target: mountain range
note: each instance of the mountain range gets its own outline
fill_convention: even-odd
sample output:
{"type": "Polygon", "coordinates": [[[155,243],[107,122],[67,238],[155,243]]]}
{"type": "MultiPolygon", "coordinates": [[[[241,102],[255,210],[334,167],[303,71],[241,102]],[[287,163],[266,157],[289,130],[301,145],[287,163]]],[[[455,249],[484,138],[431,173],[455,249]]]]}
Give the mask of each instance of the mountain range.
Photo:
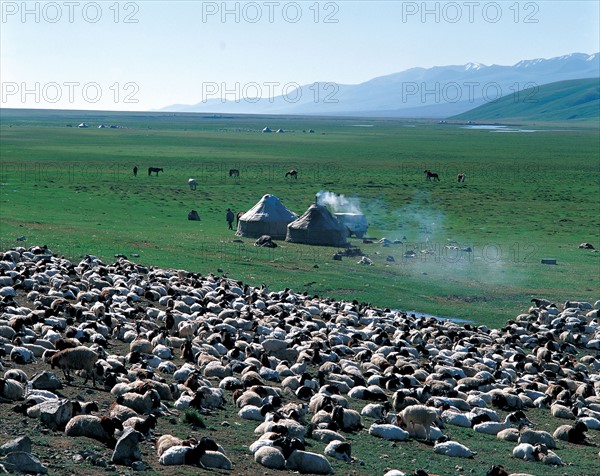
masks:
{"type": "MultiPolygon", "coordinates": [[[[429,68],[416,67],[400,72],[374,78],[361,84],[347,85],[330,82],[319,82],[301,86],[282,95],[271,98],[244,98],[237,100],[207,99],[192,105],[177,104],[165,107],[161,111],[185,112],[308,115],[443,118],[460,114],[503,97],[545,84],[568,80],[600,77],[600,53],[591,54],[575,53],[552,58],[524,60],[510,66],[469,63],[464,65],[437,66],[429,68]]],[[[249,93],[258,89],[249,87],[249,93]]]]}

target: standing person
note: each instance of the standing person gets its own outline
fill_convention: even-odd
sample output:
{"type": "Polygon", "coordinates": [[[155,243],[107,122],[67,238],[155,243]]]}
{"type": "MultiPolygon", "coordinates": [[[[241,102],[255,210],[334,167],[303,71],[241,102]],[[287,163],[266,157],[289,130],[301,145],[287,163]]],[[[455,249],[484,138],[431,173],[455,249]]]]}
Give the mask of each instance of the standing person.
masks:
{"type": "Polygon", "coordinates": [[[136,164],[133,168],[133,173],[135,178],[137,176],[138,168],[136,164]]]}
{"type": "Polygon", "coordinates": [[[234,214],[229,207],[227,210],[226,219],[228,223],[228,227],[231,231],[233,229],[232,224],[234,220],[234,214]]]}

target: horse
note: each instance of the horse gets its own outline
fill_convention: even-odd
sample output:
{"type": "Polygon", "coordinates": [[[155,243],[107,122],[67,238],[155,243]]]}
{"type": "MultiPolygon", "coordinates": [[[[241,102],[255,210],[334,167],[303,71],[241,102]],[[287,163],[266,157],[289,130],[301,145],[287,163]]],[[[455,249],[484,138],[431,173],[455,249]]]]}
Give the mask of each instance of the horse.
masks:
{"type": "Polygon", "coordinates": [[[230,169],[229,172],[229,177],[239,177],[240,174],[239,169],[230,169]]]}
{"type": "Polygon", "coordinates": [[[192,190],[196,190],[197,185],[197,181],[195,179],[191,178],[188,181],[188,183],[191,191],[192,190]]]}
{"type": "Polygon", "coordinates": [[[466,177],[464,173],[459,173],[457,176],[457,181],[460,183],[464,182],[466,177]]]}
{"type": "Polygon", "coordinates": [[[159,172],[163,172],[163,168],[151,167],[149,167],[148,170],[148,176],[149,176],[154,172],[157,177],[159,172]]]}
{"type": "Polygon", "coordinates": [[[426,179],[430,181],[433,177],[434,181],[440,181],[439,175],[436,173],[432,172],[428,169],[427,168],[424,172],[425,175],[426,173],[426,179]]]}
{"type": "Polygon", "coordinates": [[[287,178],[289,176],[295,179],[297,179],[298,172],[295,170],[293,169],[286,172],[285,177],[287,178]]]}

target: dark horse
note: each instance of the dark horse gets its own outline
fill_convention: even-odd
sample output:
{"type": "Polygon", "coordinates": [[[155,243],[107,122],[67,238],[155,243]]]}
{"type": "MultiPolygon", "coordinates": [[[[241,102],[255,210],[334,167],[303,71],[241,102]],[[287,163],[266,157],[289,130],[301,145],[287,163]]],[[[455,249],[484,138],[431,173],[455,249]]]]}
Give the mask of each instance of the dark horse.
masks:
{"type": "Polygon", "coordinates": [[[151,167],[149,167],[148,170],[148,176],[149,176],[154,172],[157,177],[159,172],[163,172],[163,168],[151,167]]]}
{"type": "Polygon", "coordinates": [[[238,169],[230,169],[229,172],[229,177],[239,177],[240,173],[238,169]]]}
{"type": "Polygon", "coordinates": [[[293,169],[286,172],[285,177],[287,178],[289,176],[295,179],[297,179],[298,172],[295,170],[293,169]]]}
{"type": "Polygon", "coordinates": [[[433,172],[428,169],[424,171],[424,174],[426,174],[426,179],[430,181],[433,177],[434,181],[440,181],[439,175],[438,174],[433,172]]]}

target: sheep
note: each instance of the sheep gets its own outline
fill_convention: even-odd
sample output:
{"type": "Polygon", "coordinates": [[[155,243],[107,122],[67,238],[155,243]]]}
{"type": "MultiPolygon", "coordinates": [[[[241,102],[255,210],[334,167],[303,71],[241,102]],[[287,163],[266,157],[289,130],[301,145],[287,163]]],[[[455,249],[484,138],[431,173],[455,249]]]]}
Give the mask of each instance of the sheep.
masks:
{"type": "Polygon", "coordinates": [[[369,429],[369,434],[386,440],[395,441],[408,441],[410,436],[408,432],[397,426],[392,424],[381,424],[373,423],[369,429]]]}
{"type": "Polygon", "coordinates": [[[25,396],[25,388],[21,382],[12,379],[6,378],[0,378],[0,397],[5,400],[10,402],[18,400],[23,400],[25,396]]]}
{"type": "Polygon", "coordinates": [[[398,414],[398,419],[399,423],[411,427],[414,433],[415,425],[420,425],[425,429],[427,441],[430,439],[431,426],[437,418],[437,413],[433,408],[423,405],[414,405],[407,407],[398,414]]]}
{"type": "Polygon", "coordinates": [[[454,441],[442,441],[438,440],[434,445],[434,452],[440,454],[447,456],[454,457],[468,458],[472,458],[478,453],[472,451],[466,446],[454,441]]]}
{"type": "Polygon", "coordinates": [[[503,423],[489,421],[475,425],[473,426],[473,430],[477,432],[482,433],[493,435],[497,435],[500,431],[509,428],[512,424],[527,423],[531,423],[526,417],[524,413],[520,410],[507,415],[503,423]]]}
{"type": "Polygon", "coordinates": [[[156,390],[151,389],[142,395],[137,393],[129,392],[126,393],[117,397],[116,401],[119,405],[123,405],[130,408],[140,415],[151,413],[160,407],[160,396],[156,390]]]}
{"type": "Polygon", "coordinates": [[[540,444],[544,444],[547,448],[554,449],[556,448],[556,443],[554,439],[551,434],[545,431],[539,431],[528,429],[530,428],[521,427],[520,431],[520,435],[518,439],[518,443],[540,444]]]}
{"type": "Polygon", "coordinates": [[[547,465],[560,466],[566,465],[562,460],[557,454],[550,450],[545,447],[545,445],[541,445],[541,450],[538,456],[540,462],[547,465]]]}
{"type": "Polygon", "coordinates": [[[283,470],[285,467],[285,459],[280,449],[273,446],[267,446],[262,446],[254,452],[254,460],[261,465],[271,469],[283,470]]]}
{"type": "Polygon", "coordinates": [[[360,414],[357,411],[343,408],[342,406],[336,405],[331,413],[331,421],[335,423],[344,431],[348,431],[350,432],[362,429],[362,423],[360,414]]]}
{"type": "Polygon", "coordinates": [[[115,442],[114,435],[116,430],[123,430],[123,425],[118,419],[114,418],[100,417],[92,415],[76,415],[68,422],[65,428],[65,435],[73,437],[82,436],[92,438],[105,443],[112,441],[115,442]]]}
{"type": "Polygon", "coordinates": [[[156,444],[157,454],[159,458],[163,455],[163,453],[171,447],[176,446],[188,446],[189,448],[190,443],[189,441],[185,441],[180,438],[174,436],[169,434],[165,434],[160,436],[156,444]]]}
{"type": "Polygon", "coordinates": [[[324,450],[324,454],[333,458],[341,460],[345,462],[349,462],[352,460],[351,455],[351,447],[350,443],[343,441],[338,440],[334,440],[329,443],[324,450]]]}
{"type": "Polygon", "coordinates": [[[539,452],[539,448],[527,443],[521,443],[513,449],[513,455],[515,458],[522,459],[526,461],[535,461],[539,458],[537,456],[539,452]]]}
{"type": "Polygon", "coordinates": [[[553,436],[556,439],[576,444],[587,444],[587,438],[585,434],[588,428],[582,421],[578,420],[574,426],[568,425],[561,425],[554,431],[553,436]]]}
{"type": "Polygon", "coordinates": [[[558,403],[555,403],[550,406],[552,416],[557,418],[574,420],[576,419],[575,415],[572,410],[565,406],[558,403]]]}
{"type": "Polygon", "coordinates": [[[96,382],[94,368],[98,358],[98,354],[84,345],[79,347],[66,349],[58,352],[50,358],[51,368],[60,367],[63,371],[64,375],[67,380],[71,380],[70,370],[84,370],[86,374],[84,385],[88,380],[91,374],[94,388],[96,386],[96,382]]]}
{"type": "Polygon", "coordinates": [[[333,468],[327,459],[322,455],[316,453],[308,452],[301,450],[294,450],[287,459],[286,464],[286,469],[295,470],[303,474],[329,474],[333,473],[333,468]]]}

